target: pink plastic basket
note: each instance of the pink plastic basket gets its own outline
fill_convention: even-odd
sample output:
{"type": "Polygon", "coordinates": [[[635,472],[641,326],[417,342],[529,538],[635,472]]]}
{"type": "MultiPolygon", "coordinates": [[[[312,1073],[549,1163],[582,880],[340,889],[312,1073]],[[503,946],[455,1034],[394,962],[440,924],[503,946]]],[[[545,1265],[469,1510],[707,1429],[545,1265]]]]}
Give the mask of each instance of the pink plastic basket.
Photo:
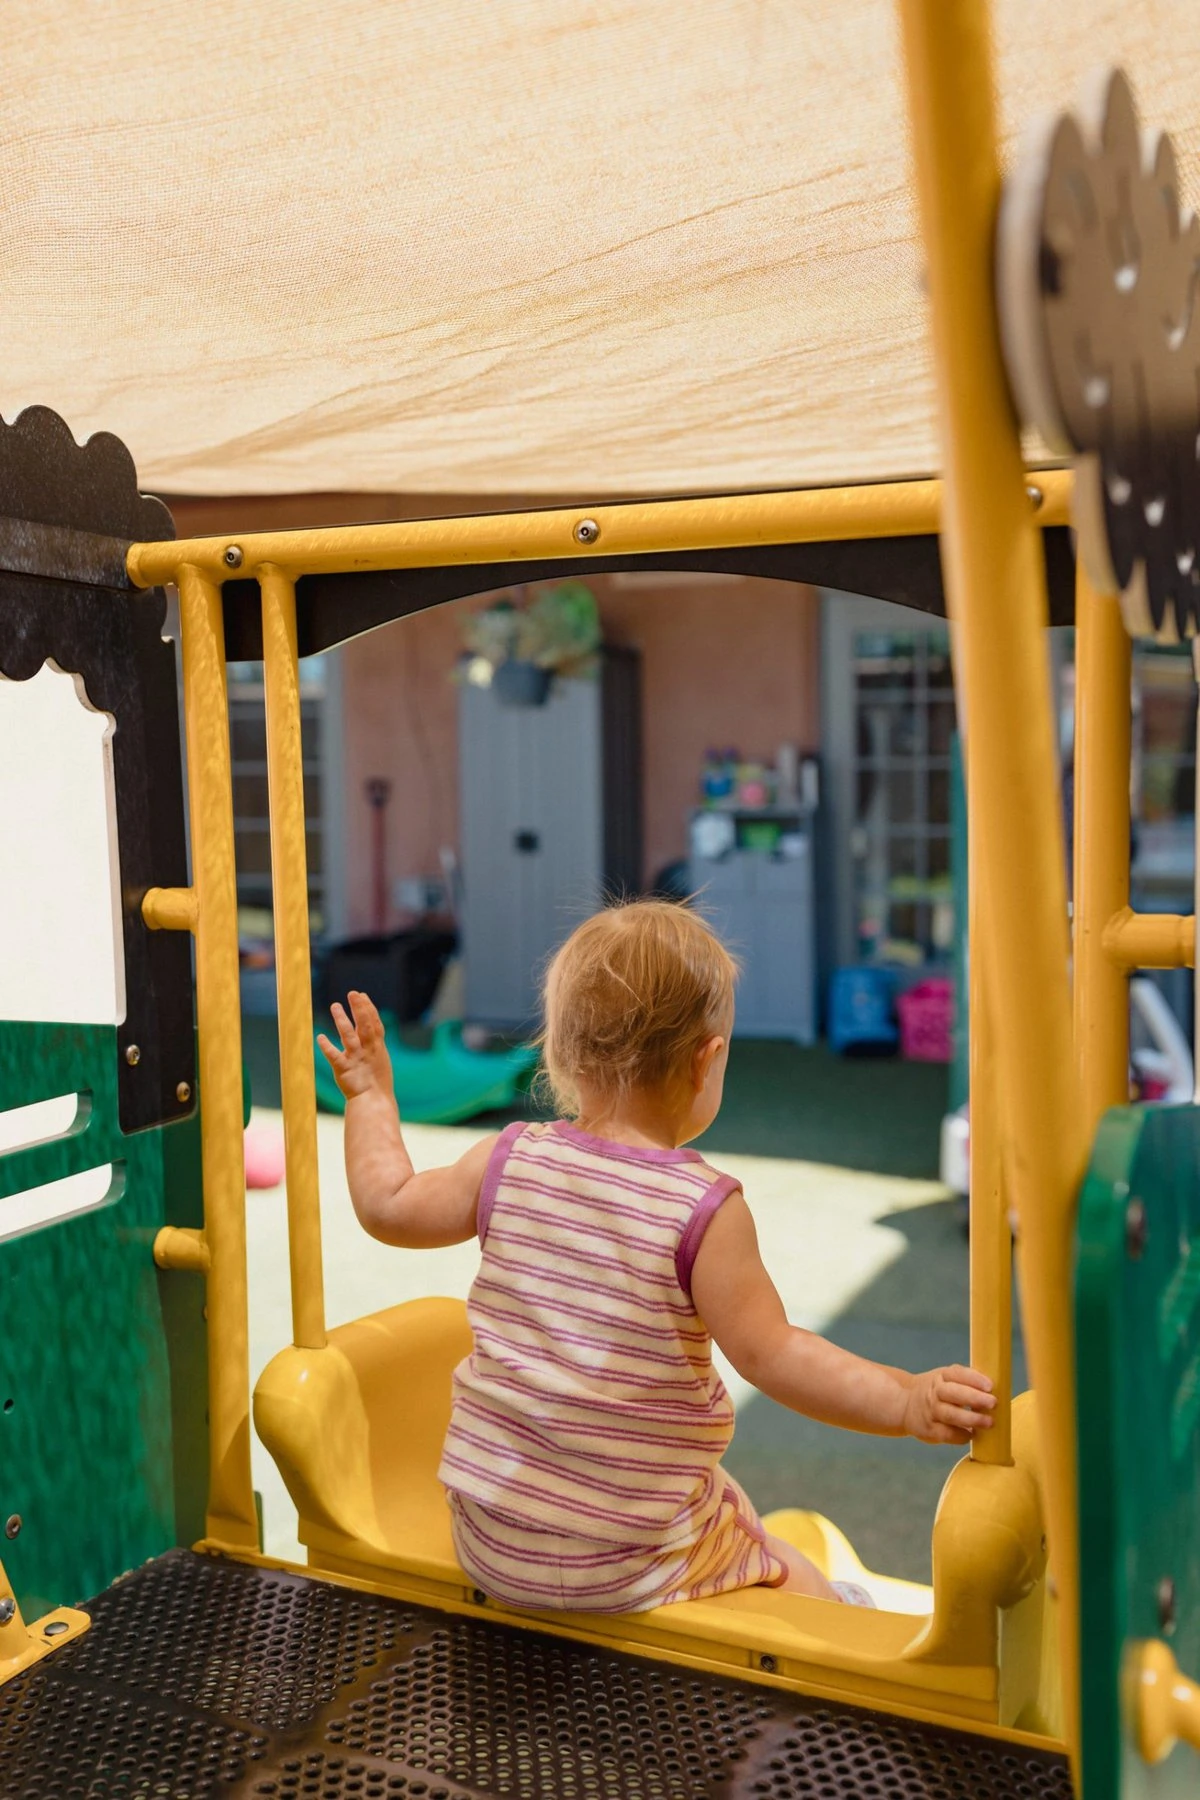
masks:
{"type": "Polygon", "coordinates": [[[897,1003],[900,1026],[901,1053],[904,1059],[933,1062],[948,1062],[952,1060],[952,1045],[954,1001],[952,980],[941,977],[929,977],[900,996],[897,1003]]]}

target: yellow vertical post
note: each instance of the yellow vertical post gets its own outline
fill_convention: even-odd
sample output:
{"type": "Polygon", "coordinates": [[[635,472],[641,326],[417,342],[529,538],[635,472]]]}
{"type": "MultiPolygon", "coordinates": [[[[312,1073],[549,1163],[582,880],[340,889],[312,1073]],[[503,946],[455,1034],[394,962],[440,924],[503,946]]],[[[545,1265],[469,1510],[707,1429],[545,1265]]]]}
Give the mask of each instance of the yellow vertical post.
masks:
{"type": "MultiPolygon", "coordinates": [[[[1012,1245],[1002,1169],[1002,1126],[993,1039],[983,967],[987,928],[982,897],[983,881],[979,843],[979,823],[969,833],[968,858],[970,1173],[970,1231],[969,1260],[971,1365],[991,1377],[997,1401],[992,1429],[980,1434],[970,1447],[973,1460],[1006,1465],[1012,1462],[1011,1415],[1012,1383],[1012,1245]]],[[[968,772],[968,816],[978,822],[983,812],[971,792],[968,772]]]]}
{"type": "Polygon", "coordinates": [[[291,577],[269,563],[260,570],[263,636],[272,877],[282,1105],[284,1121],[293,1336],[296,1346],[321,1349],[326,1343],[317,1148],[311,960],[295,589],[291,577]]]}
{"type": "Polygon", "coordinates": [[[207,1283],[210,1469],[206,1534],[213,1540],[256,1548],[258,1529],[250,1469],[249,1365],[239,961],[230,750],[221,595],[218,584],[188,564],[179,571],[179,585],[193,890],[196,896],[196,970],[205,1232],[210,1259],[207,1283]]]}
{"type": "Polygon", "coordinates": [[[1048,614],[1042,548],[1025,487],[1018,431],[1002,366],[992,282],[995,224],[1000,191],[987,5],[981,0],[900,0],[912,138],[929,290],[945,485],[941,534],[947,594],[959,641],[958,675],[967,723],[967,755],[984,904],[983,976],[1004,1117],[1005,1166],[1018,1216],[1024,1321],[1038,1407],[1051,1559],[1058,1590],[1066,1736],[1077,1762],[1079,1691],[1079,1587],[1071,1278],[1074,1207],[1085,1162],[1069,994],[1065,863],[1045,633],[1048,614]]]}
{"type": "Polygon", "coordinates": [[[1131,647],[1116,597],[1093,590],[1080,557],[1077,564],[1076,621],[1074,927],[1074,1018],[1085,1130],[1090,1141],[1106,1109],[1127,1103],[1129,1092],[1129,1003],[1127,970],[1103,945],[1105,929],[1129,905],[1131,697],[1131,647]]]}

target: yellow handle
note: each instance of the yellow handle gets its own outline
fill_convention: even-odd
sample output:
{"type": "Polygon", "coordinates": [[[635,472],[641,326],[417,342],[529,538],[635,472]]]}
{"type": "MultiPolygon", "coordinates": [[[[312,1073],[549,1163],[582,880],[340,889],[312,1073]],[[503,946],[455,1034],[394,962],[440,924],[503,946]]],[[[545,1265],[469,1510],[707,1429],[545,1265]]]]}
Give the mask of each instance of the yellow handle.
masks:
{"type": "Polygon", "coordinates": [[[1169,1648],[1159,1640],[1151,1640],[1139,1645],[1133,1655],[1131,1671],[1135,1685],[1134,1700],[1137,1745],[1143,1760],[1151,1764],[1161,1762],[1180,1740],[1200,1751],[1200,1687],[1181,1673],[1169,1648]]]}

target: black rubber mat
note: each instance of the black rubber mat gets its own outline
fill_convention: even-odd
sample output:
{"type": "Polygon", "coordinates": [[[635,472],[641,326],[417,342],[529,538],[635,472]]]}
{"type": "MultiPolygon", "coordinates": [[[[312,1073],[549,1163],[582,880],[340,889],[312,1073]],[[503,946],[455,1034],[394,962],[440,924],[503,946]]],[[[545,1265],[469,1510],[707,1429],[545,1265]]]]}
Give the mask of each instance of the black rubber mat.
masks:
{"type": "Polygon", "coordinates": [[[0,1800],[517,1800],[986,1800],[1071,1800],[1066,1762],[1001,1743],[787,1695],[774,1690],[360,1593],[304,1578],[175,1551],[137,1571],[90,1604],[92,1630],[0,1690],[0,1800]]]}

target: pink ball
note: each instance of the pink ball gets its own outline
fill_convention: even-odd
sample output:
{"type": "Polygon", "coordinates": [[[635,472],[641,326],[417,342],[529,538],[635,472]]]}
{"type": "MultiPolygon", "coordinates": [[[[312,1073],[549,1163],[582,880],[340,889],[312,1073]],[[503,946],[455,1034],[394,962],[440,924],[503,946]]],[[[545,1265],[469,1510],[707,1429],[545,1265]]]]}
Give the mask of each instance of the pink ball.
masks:
{"type": "Polygon", "coordinates": [[[245,1131],[244,1144],[246,1185],[248,1189],[271,1189],[280,1185],[285,1176],[285,1153],[282,1133],[271,1127],[251,1124],[245,1131]]]}

